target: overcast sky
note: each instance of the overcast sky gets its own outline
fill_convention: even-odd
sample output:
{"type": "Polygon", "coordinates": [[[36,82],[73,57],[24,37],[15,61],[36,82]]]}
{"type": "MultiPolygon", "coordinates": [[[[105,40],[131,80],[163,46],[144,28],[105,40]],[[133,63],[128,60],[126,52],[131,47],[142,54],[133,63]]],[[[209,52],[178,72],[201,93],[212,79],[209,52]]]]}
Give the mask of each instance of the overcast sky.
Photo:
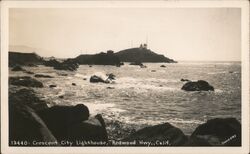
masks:
{"type": "Polygon", "coordinates": [[[18,50],[21,52],[31,52],[33,50],[42,56],[54,56],[59,58],[74,57],[82,53],[87,54],[97,53],[102,51],[111,50],[117,51],[133,47],[138,47],[140,43],[145,43],[148,39],[148,45],[151,50],[177,60],[188,60],[225,61],[240,60],[241,40],[240,9],[232,8],[185,8],[112,8],[93,8],[71,9],[22,9],[10,9],[9,33],[10,32],[9,38],[11,50],[18,50]]]}

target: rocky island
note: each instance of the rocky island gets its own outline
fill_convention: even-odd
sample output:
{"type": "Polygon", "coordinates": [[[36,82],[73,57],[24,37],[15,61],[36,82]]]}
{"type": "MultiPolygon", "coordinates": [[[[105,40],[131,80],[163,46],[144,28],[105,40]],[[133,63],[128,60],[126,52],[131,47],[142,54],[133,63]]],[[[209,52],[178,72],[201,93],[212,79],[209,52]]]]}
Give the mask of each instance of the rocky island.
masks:
{"type": "Polygon", "coordinates": [[[115,55],[117,55],[121,61],[126,62],[144,62],[161,63],[176,63],[176,61],[172,59],[168,58],[163,55],[160,55],[154,52],[149,49],[148,49],[146,44],[141,44],[140,47],[136,48],[131,48],[119,51],[120,52],[115,53],[115,55]]]}

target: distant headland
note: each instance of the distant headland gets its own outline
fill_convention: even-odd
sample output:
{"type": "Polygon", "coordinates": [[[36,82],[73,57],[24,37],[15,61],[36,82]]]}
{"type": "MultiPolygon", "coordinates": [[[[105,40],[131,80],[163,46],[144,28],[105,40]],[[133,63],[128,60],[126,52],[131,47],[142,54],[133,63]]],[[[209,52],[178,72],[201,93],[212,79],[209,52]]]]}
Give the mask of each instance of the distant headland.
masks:
{"type": "MultiPolygon", "coordinates": [[[[145,63],[149,62],[158,63],[176,63],[176,61],[167,57],[164,56],[156,53],[147,48],[147,44],[141,44],[140,47],[127,49],[116,52],[109,50],[105,53],[106,52],[101,52],[97,54],[82,54],[74,58],[71,58],[65,59],[62,63],[70,64],[68,62],[82,65],[86,64],[87,65],[112,65],[119,66],[123,65],[123,62],[134,62],[145,63]]],[[[11,51],[9,51],[9,66],[22,65],[38,65],[42,64],[47,65],[51,65],[56,64],[55,65],[59,66],[60,62],[61,61],[56,58],[48,58],[42,57],[35,53],[36,52],[30,53],[23,53],[11,51]]]]}

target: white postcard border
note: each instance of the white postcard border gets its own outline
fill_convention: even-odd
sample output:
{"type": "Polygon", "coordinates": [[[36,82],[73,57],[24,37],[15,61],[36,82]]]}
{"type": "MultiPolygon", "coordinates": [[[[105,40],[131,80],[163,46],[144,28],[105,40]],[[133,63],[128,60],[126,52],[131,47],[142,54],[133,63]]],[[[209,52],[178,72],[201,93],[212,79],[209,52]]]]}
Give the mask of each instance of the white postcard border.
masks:
{"type": "Polygon", "coordinates": [[[245,1],[240,1],[234,0],[236,1],[2,1],[1,4],[1,152],[4,153],[160,153],[199,153],[199,154],[212,152],[215,153],[220,153],[224,152],[229,153],[249,153],[249,76],[249,6],[249,2],[245,1]],[[8,22],[9,18],[8,13],[9,8],[90,8],[92,7],[96,8],[129,7],[145,7],[178,8],[223,8],[227,7],[234,8],[241,8],[242,12],[241,13],[241,43],[242,49],[241,53],[242,67],[242,147],[9,147],[8,144],[8,75],[8,46],[9,40],[8,35],[9,31],[8,26],[8,22]]]}

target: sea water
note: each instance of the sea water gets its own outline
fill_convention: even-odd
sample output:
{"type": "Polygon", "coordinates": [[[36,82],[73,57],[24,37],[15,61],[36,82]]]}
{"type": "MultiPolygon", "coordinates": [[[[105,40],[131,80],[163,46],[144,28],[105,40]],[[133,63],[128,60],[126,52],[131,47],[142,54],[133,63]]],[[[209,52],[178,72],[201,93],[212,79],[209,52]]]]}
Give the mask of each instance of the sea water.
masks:
{"type": "MultiPolygon", "coordinates": [[[[26,69],[32,71],[37,74],[40,73],[54,76],[54,78],[41,78],[37,79],[44,83],[45,87],[35,89],[42,98],[49,102],[48,106],[59,105],[73,105],[82,103],[88,106],[91,115],[101,113],[105,120],[115,120],[127,125],[154,125],[168,122],[177,127],[182,129],[185,134],[191,134],[198,125],[203,123],[209,119],[216,118],[234,117],[241,122],[241,62],[180,62],[171,64],[163,63],[144,63],[148,68],[142,68],[125,63],[125,65],[120,67],[110,66],[101,66],[94,65],[90,67],[87,65],[80,65],[77,71],[73,72],[56,70],[50,67],[41,66],[37,67],[26,67],[26,69]],[[194,81],[199,80],[205,80],[215,88],[214,92],[201,91],[193,92],[187,92],[180,89],[186,83],[181,81],[182,78],[194,81]],[[97,75],[105,78],[108,73],[113,73],[116,77],[113,83],[108,84],[102,83],[90,83],[89,78],[93,75],[97,75]],[[58,85],[54,88],[48,88],[52,84],[58,85]],[[167,67],[159,67],[164,64],[167,67]],[[72,86],[73,82],[77,86],[72,86]],[[60,99],[59,96],[65,96],[60,99]],[[67,76],[62,75],[67,73],[67,76]]],[[[24,73],[10,72],[10,75],[24,75],[24,73]]]]}

